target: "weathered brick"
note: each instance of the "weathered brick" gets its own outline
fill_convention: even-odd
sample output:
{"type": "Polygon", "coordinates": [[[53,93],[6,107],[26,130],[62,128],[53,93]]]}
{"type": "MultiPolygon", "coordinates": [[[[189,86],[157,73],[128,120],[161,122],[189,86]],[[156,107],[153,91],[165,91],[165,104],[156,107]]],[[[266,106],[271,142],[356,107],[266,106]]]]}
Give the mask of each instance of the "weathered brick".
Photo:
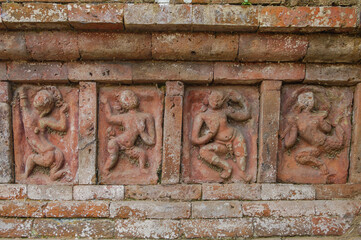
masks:
{"type": "Polygon", "coordinates": [[[124,199],[124,186],[118,185],[78,185],[73,187],[73,194],[74,200],[91,200],[95,199],[104,200],[120,200],[124,199]]]}
{"type": "Polygon", "coordinates": [[[142,60],[151,59],[151,34],[131,33],[97,33],[86,32],[78,34],[78,44],[81,56],[83,60],[121,60],[125,59],[130,60],[142,60]]]}
{"type": "Polygon", "coordinates": [[[231,184],[202,184],[202,199],[205,200],[260,200],[261,196],[261,185],[257,184],[244,184],[235,183],[231,184]]]}
{"type": "Polygon", "coordinates": [[[312,220],[312,234],[318,236],[318,235],[322,236],[326,235],[333,236],[340,236],[347,232],[347,230],[351,227],[351,223],[352,219],[348,218],[332,217],[313,217],[312,220]]]}
{"type": "Polygon", "coordinates": [[[224,237],[247,237],[253,235],[252,219],[241,218],[239,219],[195,219],[185,220],[181,221],[181,228],[186,238],[212,238],[212,239],[224,237]]]}
{"type": "Polygon", "coordinates": [[[4,200],[11,199],[11,200],[18,199],[22,199],[26,198],[27,194],[27,189],[26,185],[16,184],[0,184],[0,200],[4,200]]]}
{"type": "Polygon", "coordinates": [[[11,99],[11,91],[10,87],[11,87],[9,82],[0,82],[0,103],[10,103],[11,99]]]}
{"type": "Polygon", "coordinates": [[[359,156],[361,155],[361,99],[361,83],[359,83],[356,87],[354,92],[353,113],[352,131],[351,146],[350,159],[349,178],[349,182],[352,183],[361,183],[361,160],[359,156]]]}
{"type": "Polygon", "coordinates": [[[332,6],[348,6],[355,5],[357,4],[357,0],[291,0],[290,3],[291,6],[332,6]]]}
{"type": "Polygon", "coordinates": [[[22,4],[14,3],[2,3],[2,19],[4,23],[8,29],[22,29],[20,30],[29,29],[64,29],[71,28],[67,21],[67,9],[66,5],[51,3],[26,3],[22,4]]]}
{"type": "Polygon", "coordinates": [[[54,201],[48,203],[44,211],[46,217],[65,218],[79,218],[83,217],[90,218],[100,218],[109,217],[109,203],[101,201],[54,201]]]}
{"type": "Polygon", "coordinates": [[[315,185],[316,197],[316,199],[328,199],[347,198],[352,198],[357,197],[361,195],[361,184],[334,184],[330,185],[315,185]]]}
{"type": "Polygon", "coordinates": [[[184,4],[177,5],[159,4],[126,4],[124,10],[124,22],[126,30],[143,30],[147,31],[151,30],[156,31],[183,30],[191,30],[192,16],[192,5],[184,4]]]}
{"type": "Polygon", "coordinates": [[[72,186],[60,185],[28,185],[28,197],[29,199],[42,200],[72,200],[72,186]]]}
{"type": "Polygon", "coordinates": [[[4,218],[0,219],[0,237],[16,238],[17,237],[29,237],[31,233],[32,219],[25,219],[7,218],[4,218]]]}
{"type": "Polygon", "coordinates": [[[32,59],[39,61],[71,61],[76,60],[80,58],[78,46],[77,41],[77,34],[72,32],[46,31],[41,32],[29,32],[25,33],[26,43],[27,50],[30,52],[32,59]]]}
{"type": "Polygon", "coordinates": [[[170,80],[183,81],[193,83],[210,83],[213,78],[213,64],[204,62],[143,62],[139,63],[133,63],[133,78],[132,78],[135,83],[145,83],[164,82],[170,80]]]}
{"type": "Polygon", "coordinates": [[[314,215],[315,211],[314,202],[310,201],[264,201],[254,202],[248,201],[250,202],[243,202],[242,207],[244,216],[253,217],[297,217],[314,215]]]}
{"type": "Polygon", "coordinates": [[[169,96],[183,96],[184,94],[184,86],[183,82],[179,81],[167,81],[166,84],[166,95],[169,96]]]}
{"type": "Polygon", "coordinates": [[[1,13],[2,15],[2,9],[0,4],[0,28],[1,30],[6,29],[6,28],[2,20],[1,13]]]}
{"type": "Polygon", "coordinates": [[[277,175],[278,135],[279,126],[280,106],[280,91],[282,83],[281,81],[263,81],[261,85],[260,109],[259,132],[259,150],[258,154],[259,158],[258,163],[258,182],[276,182],[277,175]]]}
{"type": "Polygon", "coordinates": [[[32,201],[0,201],[0,216],[3,217],[44,217],[44,207],[45,207],[47,203],[46,202],[32,201]]]}
{"type": "Polygon", "coordinates": [[[10,81],[23,82],[55,82],[64,83],[68,82],[67,73],[67,67],[65,64],[52,62],[46,63],[31,63],[17,62],[13,62],[8,64],[7,74],[10,81]]]}
{"type": "Polygon", "coordinates": [[[192,205],[192,218],[238,218],[242,217],[242,203],[238,201],[203,201],[199,202],[193,202],[192,205]]]}
{"type": "MultiPolygon", "coordinates": [[[[285,3],[286,0],[252,0],[248,2],[251,2],[253,6],[254,5],[258,4],[261,5],[272,5],[277,4],[277,5],[285,3]]],[[[242,4],[243,2],[244,1],[236,0],[222,0],[222,3],[225,4],[242,4]]]]}
{"type": "Polygon", "coordinates": [[[312,229],[311,217],[284,218],[275,218],[254,218],[254,235],[260,237],[283,236],[296,236],[311,235],[312,229]]]}
{"type": "Polygon", "coordinates": [[[289,32],[292,31],[313,32],[338,29],[343,29],[348,30],[356,28],[357,20],[357,16],[355,8],[343,7],[298,7],[290,8],[282,6],[266,6],[260,12],[260,31],[285,31],[289,32]]]}
{"type": "Polygon", "coordinates": [[[185,60],[208,61],[225,61],[229,60],[233,62],[236,58],[238,49],[238,36],[231,34],[221,34],[199,33],[152,33],[152,58],[158,60],[185,60]]]}
{"type": "Polygon", "coordinates": [[[129,220],[120,220],[116,221],[115,230],[115,236],[121,238],[143,238],[148,239],[153,238],[174,239],[180,237],[179,221],[175,220],[142,220],[133,219],[129,220]]]}
{"type": "Polygon", "coordinates": [[[33,225],[33,235],[37,237],[51,237],[80,238],[112,238],[114,233],[114,222],[110,220],[102,219],[35,219],[33,225]]]}
{"type": "Polygon", "coordinates": [[[124,30],[123,21],[124,12],[123,9],[124,5],[119,3],[107,3],[105,4],[68,4],[68,20],[71,26],[76,29],[87,30],[87,29],[106,30],[124,30]]]}
{"type": "Polygon", "coordinates": [[[26,48],[24,33],[22,32],[1,32],[0,35],[0,59],[3,60],[26,60],[30,58],[26,48]]]}
{"type": "Polygon", "coordinates": [[[191,204],[182,202],[165,202],[143,201],[124,201],[120,202],[110,202],[110,217],[115,218],[142,218],[169,219],[176,219],[189,218],[191,214],[191,204]]]}
{"type": "Polygon", "coordinates": [[[79,85],[80,90],[79,95],[79,126],[78,159],[79,163],[78,174],[79,184],[96,184],[96,171],[97,143],[96,139],[97,135],[97,88],[96,83],[88,82],[80,82],[79,85]]]}
{"type": "Polygon", "coordinates": [[[114,81],[122,83],[132,83],[132,71],[131,64],[127,63],[120,63],[90,62],[83,62],[81,63],[77,62],[72,63],[68,63],[68,76],[70,81],[81,81],[86,80],[90,81],[91,80],[99,82],[114,82],[114,81]]]}
{"type": "Polygon", "coordinates": [[[315,190],[313,186],[309,185],[303,185],[281,184],[263,184],[262,187],[262,191],[261,196],[262,200],[306,200],[311,199],[309,200],[315,199],[315,190]]]}
{"type": "Polygon", "coordinates": [[[192,14],[192,20],[193,30],[198,31],[254,31],[258,29],[259,22],[258,15],[259,8],[256,6],[243,6],[221,5],[193,5],[192,14]]]}
{"type": "Polygon", "coordinates": [[[12,138],[11,109],[9,103],[0,102],[0,133],[1,131],[0,138],[0,183],[9,183],[13,182],[14,178],[14,171],[13,164],[14,166],[12,138]]]}
{"type": "Polygon", "coordinates": [[[309,62],[316,62],[335,63],[340,62],[351,63],[358,62],[361,58],[361,38],[356,38],[352,36],[323,34],[318,34],[316,35],[312,35],[308,37],[309,41],[309,46],[304,61],[309,62]]]}
{"type": "Polygon", "coordinates": [[[302,60],[306,53],[308,45],[308,41],[306,37],[298,35],[270,34],[250,34],[240,34],[239,43],[239,48],[238,59],[243,62],[260,62],[269,61],[274,62],[293,61],[297,61],[302,60]]]}
{"type": "Polygon", "coordinates": [[[240,84],[244,84],[255,83],[259,82],[263,80],[280,80],[288,82],[289,81],[300,81],[304,79],[305,75],[305,65],[297,63],[282,63],[278,64],[274,63],[235,63],[217,62],[214,66],[214,83],[240,84]]]}
{"type": "Polygon", "coordinates": [[[329,85],[351,85],[355,84],[360,81],[361,69],[361,65],[347,65],[341,64],[337,65],[329,64],[306,64],[306,74],[305,78],[304,83],[318,84],[329,85]]]}
{"type": "Polygon", "coordinates": [[[7,75],[7,66],[6,62],[0,62],[0,80],[3,81],[8,80],[7,75]]]}
{"type": "Polygon", "coordinates": [[[361,200],[322,200],[320,201],[314,201],[315,209],[315,215],[320,216],[337,216],[345,218],[353,217],[359,213],[361,206],[361,200]]]}
{"type": "Polygon", "coordinates": [[[156,185],[152,186],[148,185],[149,186],[143,185],[145,186],[137,185],[130,185],[125,187],[125,198],[129,199],[146,200],[150,199],[151,200],[197,200],[201,198],[201,185],[156,185]]]}
{"type": "MultiPolygon", "coordinates": [[[[180,176],[180,165],[182,142],[181,144],[182,136],[182,123],[183,101],[183,96],[171,96],[167,91],[165,99],[164,125],[163,129],[164,133],[163,138],[163,153],[162,174],[162,178],[161,182],[164,184],[174,184],[179,182],[180,176]]],[[[168,90],[170,85],[176,83],[177,86],[179,84],[184,85],[180,82],[166,82],[167,88],[168,90]]],[[[184,93],[179,93],[182,95],[184,93]]]]}

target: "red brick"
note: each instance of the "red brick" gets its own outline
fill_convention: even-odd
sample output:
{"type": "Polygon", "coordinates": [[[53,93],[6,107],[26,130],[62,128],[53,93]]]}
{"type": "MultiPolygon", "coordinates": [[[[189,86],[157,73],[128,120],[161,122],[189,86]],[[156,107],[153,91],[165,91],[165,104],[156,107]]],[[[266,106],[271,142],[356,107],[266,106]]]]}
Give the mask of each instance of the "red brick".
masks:
{"type": "Polygon", "coordinates": [[[312,234],[318,236],[326,236],[324,235],[333,236],[340,236],[347,232],[347,230],[351,227],[351,223],[352,219],[348,218],[332,217],[313,217],[312,220],[312,234]]]}
{"type": "Polygon", "coordinates": [[[47,203],[46,202],[32,201],[0,201],[0,216],[3,217],[44,217],[44,209],[47,203]]]}
{"type": "Polygon", "coordinates": [[[16,184],[0,184],[0,200],[4,200],[11,199],[11,200],[18,199],[22,199],[26,198],[27,194],[27,190],[26,185],[16,184]]]}
{"type": "Polygon", "coordinates": [[[214,238],[235,237],[247,237],[253,234],[253,225],[251,219],[242,218],[240,219],[195,219],[185,220],[181,221],[181,228],[186,238],[209,238],[216,239],[214,238]]]}
{"type": "Polygon", "coordinates": [[[263,80],[280,80],[288,82],[289,81],[300,81],[304,79],[305,75],[305,65],[296,63],[253,63],[223,63],[219,62],[214,65],[214,83],[240,84],[244,84],[255,83],[259,82],[263,80]]]}
{"type": "Polygon", "coordinates": [[[331,185],[316,185],[314,186],[316,191],[316,199],[335,199],[340,198],[338,199],[347,198],[353,198],[358,196],[361,195],[361,184],[333,184],[331,185]]]}
{"type": "Polygon", "coordinates": [[[78,34],[78,43],[81,56],[83,60],[121,60],[125,59],[130,60],[142,60],[151,59],[151,34],[129,33],[96,33],[87,32],[78,34]]]}
{"type": "Polygon", "coordinates": [[[200,202],[193,202],[192,205],[192,218],[238,218],[242,217],[242,203],[238,201],[204,201],[200,202]]]}
{"type": "Polygon", "coordinates": [[[306,74],[304,82],[305,83],[329,85],[351,85],[355,84],[360,81],[361,69],[361,65],[347,65],[341,64],[337,65],[329,64],[306,64],[306,74]]]}
{"type": "Polygon", "coordinates": [[[242,207],[244,216],[253,217],[297,217],[314,215],[315,213],[314,202],[310,201],[266,201],[252,202],[243,202],[242,207]]]}
{"type": "Polygon", "coordinates": [[[258,237],[286,236],[298,236],[311,235],[312,229],[311,217],[284,218],[275,218],[254,218],[254,235],[258,237]]]}
{"type": "Polygon", "coordinates": [[[0,237],[5,238],[5,237],[12,238],[12,239],[18,237],[29,237],[31,233],[32,221],[32,219],[25,219],[7,218],[4,218],[0,219],[0,237]]]}
{"type": "Polygon", "coordinates": [[[67,66],[61,63],[51,63],[53,62],[45,63],[31,63],[13,62],[8,64],[7,74],[10,81],[23,82],[59,82],[64,83],[68,82],[67,73],[67,66]]]}
{"type": "Polygon", "coordinates": [[[293,6],[297,5],[300,6],[335,6],[346,6],[355,5],[357,4],[357,0],[291,0],[290,4],[293,6]]]}
{"type": "Polygon", "coordinates": [[[258,163],[258,169],[257,182],[276,182],[277,175],[278,135],[279,126],[280,106],[280,91],[282,83],[281,81],[263,81],[261,85],[260,109],[259,132],[259,150],[258,154],[259,158],[258,163]]]}
{"type": "Polygon", "coordinates": [[[151,200],[197,200],[201,198],[201,185],[156,185],[152,186],[130,185],[125,187],[125,198],[127,199],[146,200],[150,199],[151,200]]]}
{"type": "Polygon", "coordinates": [[[105,4],[68,4],[68,20],[71,26],[76,29],[87,30],[87,29],[106,30],[124,30],[123,21],[124,13],[123,9],[124,5],[117,3],[107,3],[105,4]]]}
{"type": "Polygon", "coordinates": [[[78,152],[79,155],[78,160],[79,164],[78,173],[79,184],[96,184],[96,167],[97,147],[97,143],[96,139],[97,135],[97,88],[96,83],[92,82],[80,82],[79,85],[80,92],[79,93],[79,129],[78,152]]]}
{"type": "Polygon", "coordinates": [[[2,3],[2,19],[4,23],[8,29],[22,29],[20,30],[29,29],[69,29],[70,27],[67,21],[67,9],[66,5],[51,3],[27,3],[23,4],[13,3],[2,3]]]}
{"type": "Polygon", "coordinates": [[[320,216],[337,216],[345,218],[353,217],[359,213],[361,206],[361,200],[323,200],[319,201],[315,201],[314,203],[315,207],[315,215],[320,216]]]}
{"type": "Polygon", "coordinates": [[[7,76],[7,69],[6,71],[7,66],[5,65],[8,65],[4,62],[0,62],[0,80],[3,81],[7,80],[8,79],[7,76]]]}
{"type": "MultiPolygon", "coordinates": [[[[163,129],[164,133],[163,140],[163,151],[162,174],[162,178],[161,182],[164,184],[174,184],[179,182],[180,176],[180,165],[182,142],[181,144],[182,136],[182,123],[183,101],[183,96],[168,96],[168,92],[165,101],[164,106],[165,110],[164,115],[164,125],[163,129]]],[[[165,83],[168,87],[169,82],[165,83]]]]}
{"type": "Polygon", "coordinates": [[[349,182],[352,183],[361,183],[361,160],[359,156],[361,155],[361,99],[361,84],[359,83],[356,87],[354,93],[353,112],[352,131],[351,146],[350,159],[349,178],[349,182]]]}
{"type": "Polygon", "coordinates": [[[116,221],[115,228],[115,236],[121,238],[143,238],[148,239],[155,238],[170,239],[174,239],[180,237],[181,235],[179,227],[179,221],[175,220],[142,220],[132,219],[130,220],[120,220],[116,221]]]}
{"type": "Polygon", "coordinates": [[[30,58],[26,48],[24,33],[22,32],[1,32],[0,35],[0,59],[3,60],[26,60],[30,58]]]}
{"type": "Polygon", "coordinates": [[[302,60],[306,53],[308,45],[308,41],[306,37],[298,35],[265,34],[240,34],[239,43],[239,48],[238,59],[242,62],[260,62],[269,61],[274,62],[293,61],[297,61],[302,60]]]}
{"type": "Polygon", "coordinates": [[[145,83],[164,82],[169,80],[182,81],[193,83],[210,83],[213,78],[213,63],[197,62],[142,62],[140,63],[133,63],[133,81],[136,83],[145,83]]]}
{"type": "Polygon", "coordinates": [[[77,41],[77,35],[72,32],[46,31],[40,32],[29,32],[25,33],[26,43],[27,49],[30,53],[31,57],[35,60],[40,61],[69,61],[76,60],[80,58],[78,46],[77,41]]]}
{"type": "Polygon", "coordinates": [[[174,219],[189,218],[191,214],[191,204],[182,202],[166,202],[144,201],[124,201],[120,202],[110,202],[110,218],[134,218],[167,219],[174,219]]]}
{"type": "Polygon", "coordinates": [[[124,21],[126,30],[164,31],[183,30],[191,30],[192,16],[192,5],[184,4],[177,5],[159,4],[126,4],[124,10],[124,21]]]}
{"type": "Polygon", "coordinates": [[[192,18],[193,30],[198,31],[254,31],[258,29],[259,22],[258,15],[259,8],[256,6],[243,6],[221,5],[193,5],[192,14],[192,18]]]}
{"type": "Polygon", "coordinates": [[[152,58],[158,60],[185,60],[208,61],[225,61],[229,60],[232,61],[236,59],[238,48],[238,36],[230,34],[221,34],[199,33],[152,33],[152,58]]]}
{"type": "Polygon", "coordinates": [[[122,83],[132,83],[132,71],[131,64],[127,63],[121,63],[91,62],[83,62],[81,63],[77,62],[72,63],[68,63],[68,76],[70,81],[81,81],[85,80],[89,81],[91,80],[99,82],[114,82],[114,81],[122,83]]]}
{"type": "Polygon", "coordinates": [[[1,5],[0,7],[0,29],[6,29],[5,25],[3,23],[1,15],[2,11],[1,5]]]}
{"type": "Polygon", "coordinates": [[[40,200],[72,200],[72,186],[62,185],[28,185],[28,197],[29,199],[40,200]]]}
{"type": "Polygon", "coordinates": [[[65,218],[79,218],[83,217],[90,218],[100,218],[109,217],[109,203],[105,202],[97,201],[55,201],[53,202],[49,202],[44,210],[46,217],[65,218]]]}
{"type": "Polygon", "coordinates": [[[205,200],[259,200],[261,197],[261,185],[255,184],[244,184],[235,183],[231,184],[202,184],[202,199],[205,200]]]}
{"type": "Polygon", "coordinates": [[[352,36],[324,34],[319,34],[315,35],[308,36],[309,42],[309,46],[304,61],[309,62],[339,63],[345,62],[346,63],[353,63],[358,62],[361,58],[361,38],[356,38],[352,36]]]}
{"type": "Polygon", "coordinates": [[[70,238],[112,238],[114,231],[114,222],[109,220],[103,219],[35,219],[33,225],[33,235],[37,237],[53,237],[57,238],[61,237],[70,238]]]}
{"type": "Polygon", "coordinates": [[[262,187],[262,200],[311,200],[315,199],[315,190],[313,186],[309,185],[304,185],[282,184],[263,184],[262,187]]]}
{"type": "Polygon", "coordinates": [[[114,185],[79,185],[73,187],[73,194],[74,200],[91,200],[95,199],[102,200],[120,200],[124,199],[124,186],[114,185]]]}
{"type": "Polygon", "coordinates": [[[288,31],[286,32],[294,31],[313,32],[337,29],[341,28],[347,30],[356,28],[357,20],[357,16],[355,8],[341,7],[301,7],[289,8],[281,6],[269,6],[263,8],[260,12],[260,30],[263,31],[288,31]]]}

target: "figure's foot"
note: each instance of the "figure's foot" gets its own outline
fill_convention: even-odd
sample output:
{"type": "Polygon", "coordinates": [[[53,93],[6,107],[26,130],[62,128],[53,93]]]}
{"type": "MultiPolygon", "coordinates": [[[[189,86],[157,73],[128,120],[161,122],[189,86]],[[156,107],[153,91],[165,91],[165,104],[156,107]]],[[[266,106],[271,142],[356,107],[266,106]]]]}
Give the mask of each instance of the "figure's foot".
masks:
{"type": "Polygon", "coordinates": [[[327,166],[324,164],[320,166],[320,169],[323,175],[328,175],[329,173],[327,166]]]}
{"type": "Polygon", "coordinates": [[[237,164],[240,170],[244,172],[246,169],[246,158],[244,157],[240,158],[239,158],[237,162],[237,164]]]}
{"type": "Polygon", "coordinates": [[[64,178],[66,174],[66,171],[64,170],[60,170],[62,171],[59,171],[56,173],[50,176],[50,178],[53,182],[54,181],[64,178]]]}
{"type": "Polygon", "coordinates": [[[224,179],[228,179],[231,175],[232,172],[232,168],[226,168],[228,169],[224,169],[221,174],[220,177],[224,179]]]}

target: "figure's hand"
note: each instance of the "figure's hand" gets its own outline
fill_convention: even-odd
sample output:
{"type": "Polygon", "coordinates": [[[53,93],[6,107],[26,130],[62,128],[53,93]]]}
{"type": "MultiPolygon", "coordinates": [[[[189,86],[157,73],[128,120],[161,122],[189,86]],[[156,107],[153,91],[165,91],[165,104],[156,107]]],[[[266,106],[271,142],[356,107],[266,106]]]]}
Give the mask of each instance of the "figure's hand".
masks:
{"type": "Polygon", "coordinates": [[[101,96],[100,98],[100,102],[103,104],[107,104],[108,103],[108,99],[104,96],[101,96]]]}
{"type": "Polygon", "coordinates": [[[67,103],[63,103],[63,104],[60,109],[61,112],[64,113],[68,111],[68,104],[67,103]]]}
{"type": "Polygon", "coordinates": [[[140,121],[136,122],[136,123],[138,131],[143,132],[145,131],[145,125],[144,121],[140,121]]]}

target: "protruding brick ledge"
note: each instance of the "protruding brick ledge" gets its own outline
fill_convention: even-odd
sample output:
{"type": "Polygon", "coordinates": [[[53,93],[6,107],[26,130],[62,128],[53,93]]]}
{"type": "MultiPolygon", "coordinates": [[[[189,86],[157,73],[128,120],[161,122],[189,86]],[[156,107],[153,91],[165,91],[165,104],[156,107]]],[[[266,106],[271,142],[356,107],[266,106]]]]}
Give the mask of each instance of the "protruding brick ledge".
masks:
{"type": "Polygon", "coordinates": [[[141,30],[150,31],[191,31],[246,31],[297,32],[313,32],[332,31],[353,32],[358,26],[358,20],[356,7],[318,7],[298,6],[294,7],[274,6],[259,6],[255,5],[249,6],[184,4],[121,4],[117,3],[87,4],[71,4],[43,3],[1,3],[2,12],[0,22],[2,28],[13,29],[82,29],[119,31],[123,30],[134,31],[141,30]],[[87,15],[88,11],[97,12],[94,16],[87,15]],[[109,19],[109,12],[112,14],[109,19]]]}

